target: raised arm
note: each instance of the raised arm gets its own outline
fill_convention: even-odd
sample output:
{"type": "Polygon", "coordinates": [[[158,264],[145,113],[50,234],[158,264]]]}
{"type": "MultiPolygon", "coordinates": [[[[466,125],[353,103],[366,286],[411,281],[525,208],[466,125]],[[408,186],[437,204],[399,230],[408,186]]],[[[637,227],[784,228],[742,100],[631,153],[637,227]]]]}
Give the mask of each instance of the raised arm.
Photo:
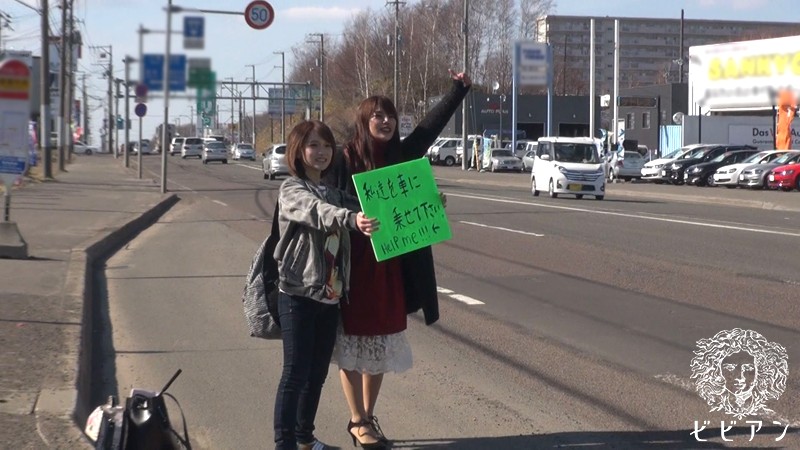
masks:
{"type": "Polygon", "coordinates": [[[440,134],[463,100],[470,88],[471,84],[470,78],[464,73],[454,73],[451,69],[452,88],[428,113],[419,123],[409,136],[402,141],[401,148],[404,160],[410,160],[422,157],[440,134]]]}

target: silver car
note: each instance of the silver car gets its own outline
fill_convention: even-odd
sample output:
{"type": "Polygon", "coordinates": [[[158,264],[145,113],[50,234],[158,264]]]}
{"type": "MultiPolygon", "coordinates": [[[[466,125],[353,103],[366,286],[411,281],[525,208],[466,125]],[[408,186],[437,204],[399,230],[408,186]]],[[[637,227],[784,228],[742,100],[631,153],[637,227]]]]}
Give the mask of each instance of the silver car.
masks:
{"type": "Polygon", "coordinates": [[[523,168],[521,159],[515,156],[510,149],[492,149],[489,164],[489,169],[491,172],[502,171],[512,171],[523,172],[523,168]]]}
{"type": "Polygon", "coordinates": [[[277,175],[288,175],[289,173],[288,167],[285,159],[286,147],[285,143],[271,145],[263,155],[262,167],[264,179],[274,180],[277,175]]]}
{"type": "Polygon", "coordinates": [[[255,161],[255,151],[252,144],[246,143],[238,143],[234,145],[232,151],[232,155],[234,160],[247,159],[255,161]]]}
{"type": "Polygon", "coordinates": [[[203,164],[207,164],[210,161],[220,161],[224,164],[228,164],[227,149],[223,142],[212,141],[210,142],[205,142],[203,146],[203,151],[202,160],[203,164]]]}
{"type": "Polygon", "coordinates": [[[198,137],[193,137],[191,138],[185,138],[181,151],[181,158],[184,159],[188,157],[193,156],[202,159],[203,147],[203,139],[198,137]]]}
{"type": "Polygon", "coordinates": [[[769,185],[767,178],[773,168],[783,165],[796,163],[800,158],[800,151],[789,151],[780,153],[778,157],[768,162],[765,161],[758,164],[751,165],[744,168],[739,176],[738,181],[739,186],[757,189],[761,189],[769,185]]]}
{"type": "Polygon", "coordinates": [[[644,159],[638,152],[632,151],[624,151],[624,157],[621,161],[618,157],[619,154],[615,152],[611,157],[608,176],[609,180],[618,179],[625,179],[630,180],[635,178],[640,179],[642,175],[642,169],[645,163],[644,159]]]}
{"type": "Polygon", "coordinates": [[[533,165],[535,157],[535,150],[531,150],[531,151],[526,152],[522,158],[523,171],[529,172],[528,171],[532,170],[533,165]]]}

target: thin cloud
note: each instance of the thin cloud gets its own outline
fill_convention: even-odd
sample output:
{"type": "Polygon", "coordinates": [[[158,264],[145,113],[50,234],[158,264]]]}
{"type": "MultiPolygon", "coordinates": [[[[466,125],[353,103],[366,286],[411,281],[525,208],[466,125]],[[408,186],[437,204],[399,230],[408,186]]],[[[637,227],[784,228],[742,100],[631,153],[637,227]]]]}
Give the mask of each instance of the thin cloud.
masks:
{"type": "Polygon", "coordinates": [[[287,19],[294,20],[300,19],[305,20],[338,20],[347,19],[356,14],[361,10],[357,8],[348,8],[332,7],[328,8],[322,7],[292,7],[276,14],[276,17],[285,16],[287,19]]]}
{"type": "Polygon", "coordinates": [[[765,0],[700,0],[699,5],[704,8],[715,7],[732,7],[732,9],[741,11],[750,10],[754,10],[767,7],[769,1],[765,0]]]}

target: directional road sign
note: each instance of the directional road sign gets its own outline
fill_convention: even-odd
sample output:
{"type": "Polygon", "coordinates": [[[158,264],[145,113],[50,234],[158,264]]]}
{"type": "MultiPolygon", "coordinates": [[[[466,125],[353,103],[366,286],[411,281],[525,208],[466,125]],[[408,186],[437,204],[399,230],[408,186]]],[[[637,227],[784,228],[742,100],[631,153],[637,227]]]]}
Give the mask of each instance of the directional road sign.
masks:
{"type": "Polygon", "coordinates": [[[186,16],[184,19],[183,29],[184,43],[184,49],[204,49],[204,19],[202,16],[198,17],[186,16]]]}
{"type": "MultiPolygon", "coordinates": [[[[163,73],[164,58],[164,54],[143,54],[144,76],[144,83],[149,91],[163,91],[163,73]]],[[[170,55],[170,91],[186,91],[186,55],[180,54],[170,55]]]]}

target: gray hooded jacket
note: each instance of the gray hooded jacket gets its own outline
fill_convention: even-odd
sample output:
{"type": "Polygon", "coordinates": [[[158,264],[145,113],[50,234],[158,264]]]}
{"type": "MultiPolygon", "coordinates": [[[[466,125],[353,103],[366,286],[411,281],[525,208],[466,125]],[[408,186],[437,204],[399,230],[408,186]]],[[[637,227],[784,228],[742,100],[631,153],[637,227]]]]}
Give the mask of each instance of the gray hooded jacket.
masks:
{"type": "Polygon", "coordinates": [[[325,296],[328,269],[324,254],[324,247],[327,234],[339,230],[340,243],[337,257],[343,280],[343,297],[349,289],[350,261],[350,230],[357,230],[356,215],[360,208],[357,198],[335,188],[321,188],[309,181],[294,177],[290,177],[283,182],[280,188],[278,201],[279,205],[278,221],[280,238],[274,253],[274,258],[278,262],[280,290],[288,294],[301,296],[320,301],[330,302],[325,296]]]}

